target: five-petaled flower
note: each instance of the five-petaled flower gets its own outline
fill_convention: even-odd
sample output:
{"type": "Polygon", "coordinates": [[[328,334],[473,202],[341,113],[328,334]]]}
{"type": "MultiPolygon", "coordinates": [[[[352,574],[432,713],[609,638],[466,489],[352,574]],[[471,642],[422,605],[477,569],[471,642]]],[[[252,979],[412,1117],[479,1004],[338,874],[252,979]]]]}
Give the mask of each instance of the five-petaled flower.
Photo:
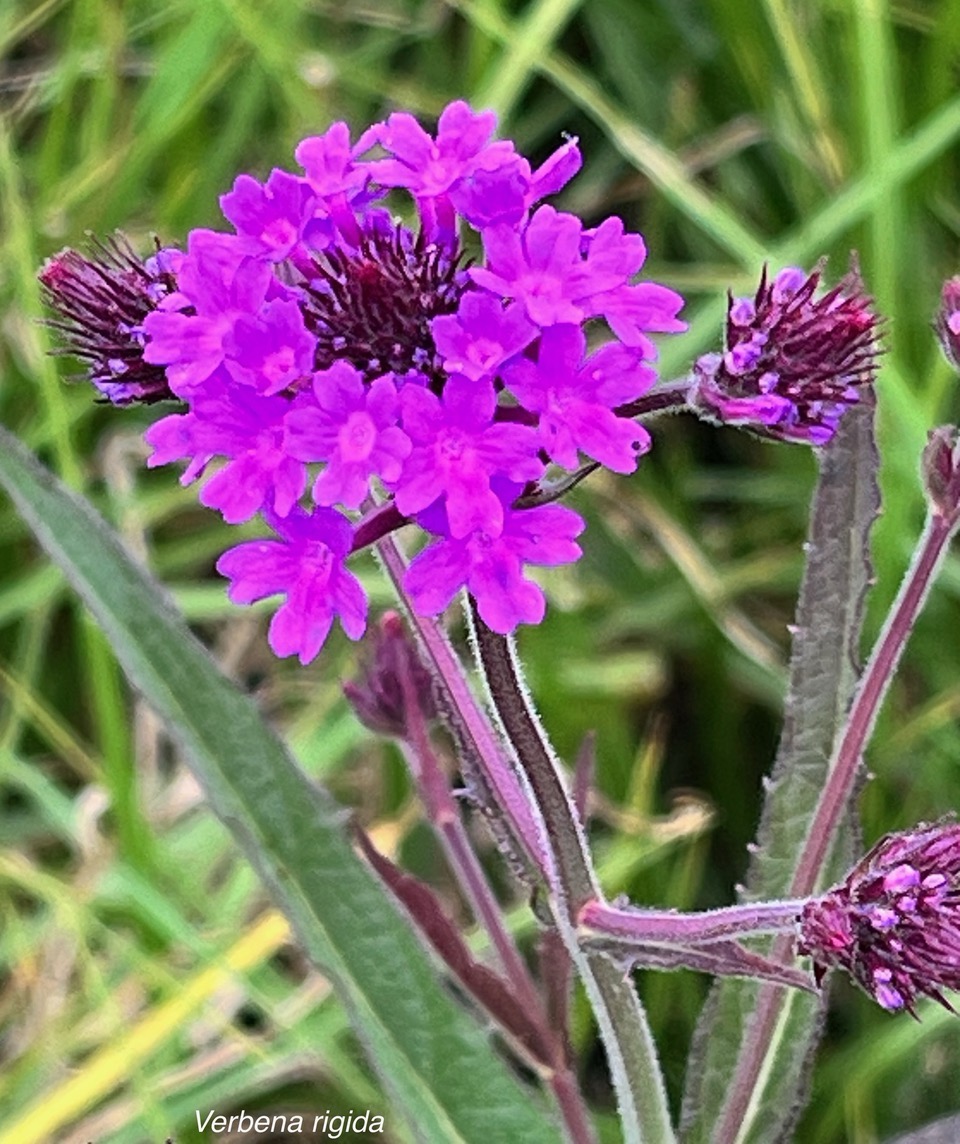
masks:
{"type": "Polygon", "coordinates": [[[812,957],[818,984],[830,967],[841,967],[882,1006],[889,1010],[905,1009],[915,1016],[916,999],[925,995],[950,1008],[943,990],[960,990],[960,823],[943,822],[884,837],[853,869],[843,883],[805,904],[800,921],[799,951],[812,957]]]}

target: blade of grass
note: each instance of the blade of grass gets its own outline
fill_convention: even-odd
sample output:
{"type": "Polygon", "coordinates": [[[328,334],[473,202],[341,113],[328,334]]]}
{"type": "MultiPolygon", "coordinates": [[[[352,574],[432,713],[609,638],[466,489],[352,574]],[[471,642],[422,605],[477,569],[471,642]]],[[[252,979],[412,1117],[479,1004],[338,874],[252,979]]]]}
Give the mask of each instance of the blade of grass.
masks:
{"type": "Polygon", "coordinates": [[[181,1030],[187,1018],[198,1010],[235,974],[246,972],[271,957],[290,936],[289,925],[279,913],[270,912],[237,941],[216,965],[209,966],[184,983],[178,994],[147,1013],[121,1039],[99,1051],[76,1072],[54,1089],[44,1092],[37,1102],[3,1127],[4,1138],[23,1144],[44,1144],[60,1135],[78,1115],[95,1105],[118,1087],[122,1087],[171,1036],[181,1030]]]}

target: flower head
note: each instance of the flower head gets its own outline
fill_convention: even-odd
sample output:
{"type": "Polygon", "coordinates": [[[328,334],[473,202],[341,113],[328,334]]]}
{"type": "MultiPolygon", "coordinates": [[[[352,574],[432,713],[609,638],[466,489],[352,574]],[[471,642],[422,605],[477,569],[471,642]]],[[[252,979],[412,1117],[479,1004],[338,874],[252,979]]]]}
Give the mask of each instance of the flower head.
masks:
{"type": "Polygon", "coordinates": [[[941,303],[934,324],[943,352],[954,369],[960,372],[960,277],[953,277],[945,282],[942,288],[941,303]]]}
{"type": "Polygon", "coordinates": [[[614,411],[643,394],[654,380],[652,333],[681,330],[679,294],[636,278],[647,256],[644,241],[613,217],[587,229],[579,218],[540,202],[560,190],[581,167],[577,141],[569,138],[537,168],[495,132],[496,116],[456,100],[443,111],[433,134],[404,111],[366,129],[354,142],[344,122],[300,142],[294,153],[303,173],[274,169],[264,182],[242,173],[220,201],[226,228],[192,230],[183,253],[154,269],[118,253],[104,271],[65,255],[44,275],[49,295],[103,391],[120,401],[155,393],[177,396],[183,408],[148,429],[152,466],[184,460],[188,482],[218,459],[225,463],[201,487],[201,501],[235,524],[260,511],[280,537],[235,547],[219,562],[237,602],[285,593],[269,635],[275,651],[312,659],[337,614],[349,636],[363,630],[359,587],[343,564],[351,549],[413,521],[434,538],[410,567],[413,607],[432,616],[463,584],[477,596],[481,611],[498,632],[541,620],[544,593],[524,576],[524,566],[577,559],[580,518],[568,510],[529,501],[550,462],[576,469],[580,451],[620,473],[632,471],[651,441],[645,430],[614,411]],[[409,222],[393,217],[387,205],[407,197],[409,222]],[[588,357],[586,324],[604,345],[588,357]],[[120,297],[122,326],[104,304],[120,297]],[[315,512],[300,505],[310,488],[315,512]],[[355,530],[348,514],[367,513],[355,530]],[[466,250],[483,251],[468,265],[466,250]]]}
{"type": "Polygon", "coordinates": [[[955,521],[960,510],[960,428],[948,425],[938,427],[928,432],[928,441],[923,453],[921,464],[921,473],[926,494],[933,511],[940,516],[955,521]]]}
{"type": "Polygon", "coordinates": [[[46,302],[59,315],[47,323],[61,334],[65,345],[55,352],[75,356],[85,364],[91,381],[101,394],[114,404],[148,403],[173,398],[164,370],[144,358],[143,320],[176,288],[175,275],[181,252],[170,249],[161,250],[146,260],[139,259],[122,236],[118,235],[94,245],[89,256],[68,248],[49,259],[38,275],[46,302]]]}
{"type": "Polygon", "coordinates": [[[820,446],[830,440],[846,407],[859,402],[861,390],[873,382],[879,350],[877,338],[878,320],[855,267],[835,288],[817,297],[821,274],[820,267],[808,275],[796,268],[783,269],[770,281],[765,267],[755,298],[729,298],[725,353],[703,355],[695,365],[691,403],[708,418],[723,423],[747,426],[762,436],[820,446]]]}
{"type": "Polygon", "coordinates": [[[407,731],[409,706],[405,685],[405,676],[412,682],[416,701],[426,719],[433,719],[436,714],[430,675],[421,660],[399,614],[388,610],[380,619],[372,633],[372,653],[359,679],[344,684],[343,691],[359,720],[376,733],[403,738],[407,731]]]}
{"type": "Polygon", "coordinates": [[[843,883],[805,905],[801,916],[799,951],[812,957],[818,983],[830,967],[844,968],[862,988],[886,1009],[914,1011],[918,996],[928,996],[950,1008],[942,990],[960,990],[960,823],[943,822],[884,837],[850,873],[843,883]]]}

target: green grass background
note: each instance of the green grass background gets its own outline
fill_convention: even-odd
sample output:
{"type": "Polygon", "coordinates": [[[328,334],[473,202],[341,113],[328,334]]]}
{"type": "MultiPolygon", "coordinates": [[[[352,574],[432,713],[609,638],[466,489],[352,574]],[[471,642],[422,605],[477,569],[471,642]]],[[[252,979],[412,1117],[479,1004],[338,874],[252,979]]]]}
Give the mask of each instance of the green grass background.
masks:
{"type": "MultiPolygon", "coordinates": [[[[960,270],[960,2],[862,0],[544,0],[519,6],[490,0],[265,0],[8,0],[0,6],[0,418],[93,500],[172,590],[218,658],[283,730],[304,765],[354,808],[384,848],[452,893],[397,758],[356,725],[340,694],[340,680],[355,670],[358,649],[336,638],[310,669],[272,659],[264,642],[264,611],[232,609],[211,566],[236,535],[165,470],[146,473],[140,436],[151,412],[97,406],[48,356],[34,272],[55,249],[122,226],[144,252],[153,233],[177,242],[191,226],[218,224],[217,199],[237,173],[291,165],[294,143],[343,117],[357,129],[398,106],[430,118],[456,96],[499,110],[503,133],[534,159],[546,157],[566,132],[579,135],[586,165],[561,202],[593,223],[614,212],[648,239],[648,274],[686,294],[690,333],[663,346],[663,376],[677,376],[718,340],[725,290],[749,291],[762,262],[811,264],[824,253],[836,278],[854,248],[888,324],[879,395],[885,512],[875,532],[876,586],[869,623],[874,633],[908,558],[923,512],[915,472],[927,426],[960,418],[955,383],[928,329],[943,278],[960,270]]],[[[125,1144],[196,1140],[194,1108],[387,1109],[325,982],[304,962],[149,712],[128,691],[106,644],[3,501],[0,517],[0,1139],[125,1144]],[[45,1128],[29,1118],[39,1105],[55,1112],[45,1128]]],[[[570,758],[588,729],[600,733],[595,841],[607,890],[684,908],[729,902],[757,819],[760,780],[775,750],[786,647],[814,465],[809,454],[676,418],[657,426],[655,448],[632,479],[591,479],[573,498],[590,523],[581,564],[550,575],[550,618],[519,641],[540,708],[560,750],[570,758]]],[[[867,1144],[960,1107],[960,1022],[925,1006],[922,1024],[888,1016],[838,983],[799,1141],[867,1144]]],[[[960,564],[952,560],[920,624],[869,753],[874,778],[862,796],[866,839],[960,806],[960,564]]],[[[705,981],[694,975],[646,975],[640,980],[675,1098],[705,981]]],[[[609,1112],[611,1101],[588,1013],[577,1010],[575,1031],[590,1099],[609,1112]]],[[[377,606],[390,602],[370,565],[365,572],[377,606]]]]}

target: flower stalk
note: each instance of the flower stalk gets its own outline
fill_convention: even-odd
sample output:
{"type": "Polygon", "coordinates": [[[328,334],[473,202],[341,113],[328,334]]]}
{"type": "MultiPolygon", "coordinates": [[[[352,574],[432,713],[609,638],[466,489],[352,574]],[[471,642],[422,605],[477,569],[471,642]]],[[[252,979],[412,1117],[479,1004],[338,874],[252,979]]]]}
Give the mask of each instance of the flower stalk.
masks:
{"type": "MultiPolygon", "coordinates": [[[[567,1060],[565,1031],[550,1028],[543,999],[536,989],[531,974],[505,924],[503,914],[472,845],[442,766],[430,741],[422,698],[412,668],[410,648],[407,655],[399,654],[397,668],[405,717],[405,733],[400,741],[408,766],[421,794],[427,816],[439,838],[450,867],[471,908],[474,917],[488,937],[516,1000],[538,1031],[540,1040],[551,1051],[545,1078],[552,1091],[572,1144],[593,1144],[595,1138],[586,1107],[567,1060]]],[[[395,614],[385,620],[386,638],[404,640],[401,618],[395,614]]]]}
{"type": "MultiPolygon", "coordinates": [[[[839,735],[821,795],[791,883],[790,894],[799,897],[813,894],[859,776],[864,750],[911,633],[944,560],[950,541],[960,526],[960,460],[955,429],[934,431],[924,457],[923,474],[930,507],[914,556],[856,688],[844,728],[839,735]]],[[[759,991],[748,1039],[740,1057],[716,1137],[718,1144],[735,1144],[762,1067],[765,1050],[777,1025],[783,1000],[782,990],[768,984],[759,991]]],[[[793,956],[795,939],[783,935],[774,942],[770,955],[772,961],[787,962],[793,956]]]]}
{"type": "Polygon", "coordinates": [[[580,909],[601,897],[581,824],[543,730],[529,703],[511,641],[488,628],[473,605],[470,616],[478,665],[498,719],[524,773],[532,795],[534,815],[539,819],[543,849],[550,855],[550,908],[558,931],[583,982],[598,1021],[617,1098],[626,1140],[631,1144],[669,1144],[674,1138],[663,1080],[649,1026],[631,979],[607,954],[581,947],[576,930],[580,909]]]}
{"type": "Polygon", "coordinates": [[[600,900],[586,903],[578,916],[583,937],[614,939],[625,947],[661,943],[680,947],[706,945],[738,938],[793,931],[805,903],[805,897],[787,901],[751,903],[698,912],[684,913],[673,911],[616,907],[600,900]]]}

